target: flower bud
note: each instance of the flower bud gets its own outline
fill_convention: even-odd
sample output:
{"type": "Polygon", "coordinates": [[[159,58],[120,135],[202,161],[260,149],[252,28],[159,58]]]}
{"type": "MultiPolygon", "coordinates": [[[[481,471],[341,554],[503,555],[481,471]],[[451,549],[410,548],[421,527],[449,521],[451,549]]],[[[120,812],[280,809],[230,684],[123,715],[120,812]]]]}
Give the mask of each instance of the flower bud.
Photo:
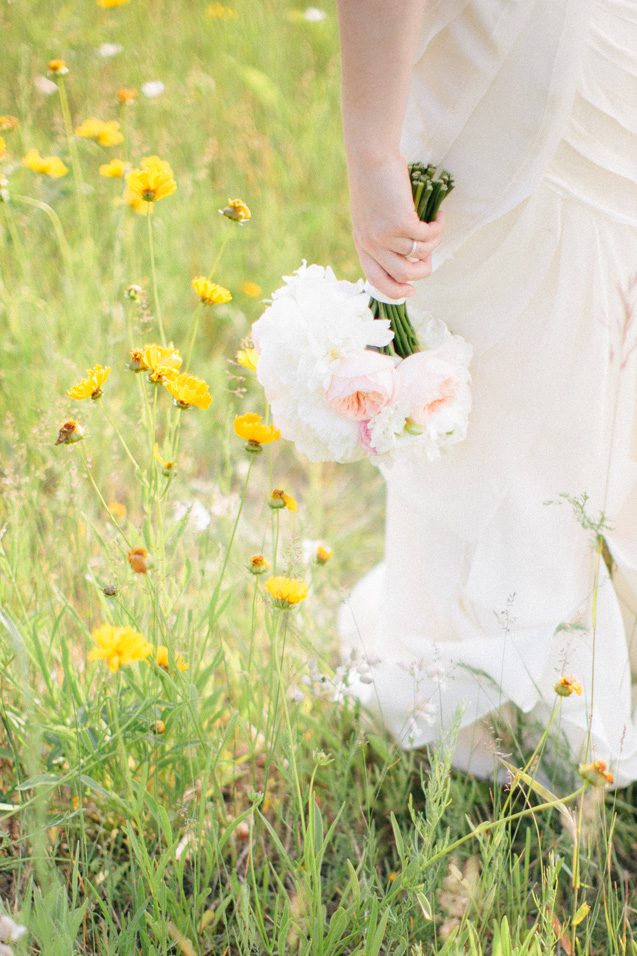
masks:
{"type": "Polygon", "coordinates": [[[315,560],[317,564],[321,565],[325,565],[330,558],[332,557],[333,551],[331,548],[321,545],[319,545],[316,550],[315,556],[315,560]]]}
{"type": "Polygon", "coordinates": [[[251,574],[257,576],[266,572],[270,568],[270,564],[262,554],[255,554],[250,557],[247,567],[251,574]]]}
{"type": "Polygon", "coordinates": [[[601,760],[597,760],[593,762],[579,765],[578,772],[581,778],[594,786],[600,787],[612,784],[614,781],[614,776],[612,772],[608,771],[606,762],[601,760]]]}
{"type": "Polygon", "coordinates": [[[128,555],[128,560],[131,567],[135,573],[142,574],[146,574],[149,569],[152,568],[153,564],[152,560],[148,553],[146,548],[142,547],[136,547],[129,550],[128,555]]]}
{"type": "Polygon", "coordinates": [[[69,419],[60,426],[57,439],[54,445],[63,444],[71,444],[81,441],[85,436],[85,431],[82,425],[73,419],[69,419]]]}
{"type": "Polygon", "coordinates": [[[112,583],[110,583],[103,586],[102,590],[105,596],[112,597],[116,596],[118,593],[118,589],[116,585],[112,583]]]}
{"type": "Polygon", "coordinates": [[[132,284],[125,290],[125,297],[132,301],[137,301],[144,295],[144,291],[141,285],[136,284],[132,284]]]}
{"type": "Polygon", "coordinates": [[[405,421],[404,430],[409,434],[417,436],[422,435],[424,431],[424,427],[416,422],[410,418],[407,418],[405,421]]]}

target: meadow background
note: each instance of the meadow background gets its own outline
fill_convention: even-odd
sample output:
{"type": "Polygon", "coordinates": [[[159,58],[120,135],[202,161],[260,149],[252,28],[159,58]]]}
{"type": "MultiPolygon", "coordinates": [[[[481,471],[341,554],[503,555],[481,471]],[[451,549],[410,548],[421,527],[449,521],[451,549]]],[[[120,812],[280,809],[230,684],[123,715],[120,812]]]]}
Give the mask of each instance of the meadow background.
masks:
{"type": "Polygon", "coordinates": [[[233,430],[234,415],[267,410],[253,372],[236,362],[236,354],[268,296],[303,259],[332,264],[347,279],[359,276],[349,225],[345,170],[340,134],[337,27],[334,3],[308,8],[288,0],[237,0],[231,6],[193,0],[134,0],[109,9],[94,2],[15,1],[1,6],[0,114],[6,116],[0,172],[0,890],[3,910],[27,929],[13,952],[51,954],[365,954],[636,954],[634,792],[588,788],[567,806],[535,784],[531,766],[510,791],[451,770],[449,746],[430,752],[401,751],[342,694],[348,676],[339,662],[334,613],[351,586],[382,554],[383,488],[370,466],[307,465],[280,441],[251,456],[233,430]],[[214,395],[211,408],[179,411],[162,388],[129,370],[129,349],[159,340],[158,304],[167,336],[214,395]],[[151,219],[125,202],[123,179],[100,176],[99,167],[116,157],[136,167],[149,154],[170,162],[178,189],[154,205],[151,219]],[[113,670],[89,657],[95,627],[128,625],[168,652],[163,667],[144,660],[113,670]],[[278,610],[249,564],[262,553],[275,572],[307,581],[309,596],[292,611],[278,610]],[[99,400],[73,401],[66,391],[98,362],[112,369],[99,400]],[[88,117],[118,121],[124,141],[108,147],[73,132],[88,117]],[[233,294],[229,303],[203,307],[191,287],[194,275],[209,275],[233,294]],[[21,161],[31,148],[62,160],[68,171],[58,178],[26,168],[21,161]],[[253,215],[242,225],[218,214],[229,198],[242,197],[253,215]],[[75,444],[55,444],[61,424],[71,417],[81,424],[86,436],[75,444]],[[298,510],[269,508],[274,487],[297,500],[298,510]],[[135,572],[128,558],[130,548],[147,549],[147,573],[135,572]],[[51,77],[47,63],[62,57],[69,74],[51,77]],[[315,558],[320,543],[332,551],[324,565],[315,558]],[[136,90],[133,102],[121,103],[120,88],[136,90]],[[148,225],[156,265],[154,287],[148,225]]]}

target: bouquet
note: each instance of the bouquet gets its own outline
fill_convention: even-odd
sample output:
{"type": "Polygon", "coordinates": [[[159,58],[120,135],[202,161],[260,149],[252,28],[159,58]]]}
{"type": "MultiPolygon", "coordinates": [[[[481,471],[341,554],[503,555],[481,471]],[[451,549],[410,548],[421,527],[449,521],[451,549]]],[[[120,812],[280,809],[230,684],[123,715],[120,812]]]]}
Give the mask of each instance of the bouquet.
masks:
{"type": "MultiPolygon", "coordinates": [[[[420,456],[429,461],[439,457],[442,448],[464,439],[471,405],[469,365],[473,348],[461,337],[452,333],[444,322],[413,312],[410,316],[403,302],[385,302],[370,296],[362,279],[354,283],[337,279],[331,268],[303,263],[274,293],[264,313],[252,326],[252,339],[258,355],[257,376],[264,389],[276,428],[312,461],[347,462],[366,457],[378,465],[420,456]]],[[[454,182],[446,172],[435,179],[435,167],[411,164],[413,196],[421,220],[431,221],[454,182]]]]}

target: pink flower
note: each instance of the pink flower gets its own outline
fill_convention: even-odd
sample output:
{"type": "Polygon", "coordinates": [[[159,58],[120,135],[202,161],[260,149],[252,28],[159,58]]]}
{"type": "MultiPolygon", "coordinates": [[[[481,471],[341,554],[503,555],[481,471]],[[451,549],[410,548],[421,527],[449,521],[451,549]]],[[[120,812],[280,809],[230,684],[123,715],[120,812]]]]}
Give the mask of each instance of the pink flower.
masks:
{"type": "Polygon", "coordinates": [[[458,395],[462,384],[458,369],[443,359],[435,356],[432,351],[422,351],[409,356],[400,363],[396,370],[397,387],[399,399],[406,409],[408,417],[418,425],[427,425],[434,415],[454,401],[458,395]]]}
{"type": "Polygon", "coordinates": [[[372,435],[369,424],[369,421],[359,421],[359,437],[361,446],[373,455],[377,454],[376,449],[371,445],[372,435]]]}
{"type": "Polygon", "coordinates": [[[370,350],[364,350],[358,354],[342,359],[337,363],[325,395],[328,405],[342,416],[359,421],[367,421],[372,418],[384,407],[391,402],[395,388],[394,359],[387,355],[370,350]]]}

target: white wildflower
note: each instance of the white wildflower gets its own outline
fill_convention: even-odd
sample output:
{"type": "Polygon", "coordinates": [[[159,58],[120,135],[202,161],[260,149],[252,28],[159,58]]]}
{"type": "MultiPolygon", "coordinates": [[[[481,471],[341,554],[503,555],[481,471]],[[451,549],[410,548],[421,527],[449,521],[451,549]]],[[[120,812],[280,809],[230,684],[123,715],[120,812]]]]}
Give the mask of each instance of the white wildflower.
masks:
{"type": "Polygon", "coordinates": [[[97,51],[100,57],[108,59],[117,55],[123,51],[123,46],[118,43],[104,42],[99,46],[97,51]]]}
{"type": "Polygon", "coordinates": [[[141,91],[144,96],[150,99],[154,99],[160,97],[165,91],[165,86],[163,82],[159,80],[152,81],[146,81],[141,86],[141,91]]]}

